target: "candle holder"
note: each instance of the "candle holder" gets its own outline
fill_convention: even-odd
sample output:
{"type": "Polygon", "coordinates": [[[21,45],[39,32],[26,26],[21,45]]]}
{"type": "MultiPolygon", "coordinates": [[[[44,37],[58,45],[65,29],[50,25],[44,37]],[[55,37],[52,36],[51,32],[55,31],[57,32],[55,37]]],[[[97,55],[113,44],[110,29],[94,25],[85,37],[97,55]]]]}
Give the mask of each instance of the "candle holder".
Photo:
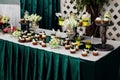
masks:
{"type": "Polygon", "coordinates": [[[114,49],[114,47],[112,45],[108,44],[106,44],[107,40],[106,35],[107,26],[112,26],[114,24],[111,22],[108,24],[95,24],[98,26],[102,27],[101,36],[101,43],[100,44],[96,44],[94,45],[95,49],[103,51],[109,51],[114,49]]]}
{"type": "Polygon", "coordinates": [[[27,21],[23,22],[18,22],[20,23],[22,27],[20,28],[23,30],[27,30],[29,33],[29,30],[30,26],[29,28],[30,21],[27,21]]]}

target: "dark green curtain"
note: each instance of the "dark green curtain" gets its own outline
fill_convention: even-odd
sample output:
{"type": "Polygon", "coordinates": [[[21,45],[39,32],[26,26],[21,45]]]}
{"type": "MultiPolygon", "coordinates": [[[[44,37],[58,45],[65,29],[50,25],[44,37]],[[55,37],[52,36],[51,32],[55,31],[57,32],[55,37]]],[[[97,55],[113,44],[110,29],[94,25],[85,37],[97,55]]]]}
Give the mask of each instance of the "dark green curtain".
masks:
{"type": "Polygon", "coordinates": [[[42,16],[42,20],[38,23],[40,23],[40,28],[49,29],[53,29],[51,28],[58,29],[59,28],[57,18],[55,15],[56,12],[60,12],[60,0],[20,0],[21,8],[21,17],[25,16],[24,15],[24,12],[27,10],[30,14],[34,13],[38,13],[37,14],[42,16]]]}

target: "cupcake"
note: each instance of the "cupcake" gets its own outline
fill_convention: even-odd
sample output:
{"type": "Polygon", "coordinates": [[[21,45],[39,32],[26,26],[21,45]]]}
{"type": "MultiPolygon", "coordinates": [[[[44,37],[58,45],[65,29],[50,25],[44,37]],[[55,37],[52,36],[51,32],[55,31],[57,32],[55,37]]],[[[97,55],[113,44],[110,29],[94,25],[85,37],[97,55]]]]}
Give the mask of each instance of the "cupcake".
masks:
{"type": "Polygon", "coordinates": [[[79,51],[79,46],[75,46],[76,51],[79,51]]]}
{"type": "Polygon", "coordinates": [[[42,39],[46,39],[46,35],[45,30],[42,35],[42,39]]]}
{"type": "Polygon", "coordinates": [[[39,35],[41,39],[42,37],[42,32],[39,32],[39,35]]]}
{"type": "Polygon", "coordinates": [[[70,45],[66,44],[65,47],[66,50],[70,49],[70,45]]]}
{"type": "Polygon", "coordinates": [[[102,23],[102,19],[99,17],[98,16],[95,20],[96,25],[97,24],[101,24],[102,23]]]}
{"type": "Polygon", "coordinates": [[[33,45],[37,45],[37,40],[36,42],[33,38],[32,43],[33,45]]]}
{"type": "Polygon", "coordinates": [[[81,55],[84,56],[84,57],[88,55],[88,52],[86,50],[82,50],[82,51],[81,55]]]}
{"type": "Polygon", "coordinates": [[[74,48],[70,48],[70,53],[74,54],[75,52],[76,54],[76,49],[74,48]]]}
{"type": "Polygon", "coordinates": [[[42,40],[39,40],[39,41],[40,46],[43,42],[42,40]]]}
{"type": "Polygon", "coordinates": [[[42,42],[41,45],[42,47],[46,47],[46,43],[44,42],[42,42]]]}
{"type": "Polygon", "coordinates": [[[35,38],[39,39],[40,37],[40,35],[39,34],[35,34],[35,38]]]}
{"type": "Polygon", "coordinates": [[[98,51],[94,51],[91,53],[95,56],[98,56],[99,54],[99,52],[98,51]]]}
{"type": "Polygon", "coordinates": [[[18,41],[21,42],[25,42],[25,38],[21,37],[20,36],[18,41]]]}
{"type": "Polygon", "coordinates": [[[32,34],[31,33],[27,33],[27,36],[31,36],[32,34]]]}
{"type": "Polygon", "coordinates": [[[46,35],[44,34],[42,34],[42,39],[46,39],[46,35]]]}
{"type": "Polygon", "coordinates": [[[26,39],[25,37],[26,42],[30,42],[31,40],[30,36],[29,38],[28,36],[26,39]]]}
{"type": "Polygon", "coordinates": [[[109,19],[108,18],[104,18],[103,21],[104,24],[109,24],[109,19]]]}
{"type": "Polygon", "coordinates": [[[21,37],[26,38],[27,38],[27,35],[24,35],[21,37]]]}

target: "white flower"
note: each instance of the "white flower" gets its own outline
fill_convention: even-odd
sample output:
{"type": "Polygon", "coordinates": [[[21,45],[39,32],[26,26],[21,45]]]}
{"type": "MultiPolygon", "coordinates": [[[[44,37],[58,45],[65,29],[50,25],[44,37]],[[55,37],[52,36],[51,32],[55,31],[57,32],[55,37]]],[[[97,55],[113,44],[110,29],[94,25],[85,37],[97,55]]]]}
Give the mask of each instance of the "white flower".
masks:
{"type": "Polygon", "coordinates": [[[73,18],[67,18],[69,19],[65,19],[63,22],[62,26],[68,28],[66,27],[74,28],[72,27],[77,27],[78,26],[78,22],[73,18]]]}
{"type": "Polygon", "coordinates": [[[29,20],[32,21],[37,22],[41,20],[42,18],[42,17],[36,14],[32,14],[29,16],[29,20]]]}
{"type": "Polygon", "coordinates": [[[55,38],[52,38],[50,42],[49,41],[50,47],[51,48],[58,48],[59,46],[60,40],[55,38]]]}

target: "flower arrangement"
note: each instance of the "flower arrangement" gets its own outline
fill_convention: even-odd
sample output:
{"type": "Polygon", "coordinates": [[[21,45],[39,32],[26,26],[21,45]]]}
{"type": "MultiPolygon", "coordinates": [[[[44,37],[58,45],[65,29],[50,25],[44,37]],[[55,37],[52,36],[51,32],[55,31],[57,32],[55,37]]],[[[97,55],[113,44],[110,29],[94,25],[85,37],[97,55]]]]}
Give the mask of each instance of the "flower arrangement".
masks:
{"type": "Polygon", "coordinates": [[[11,19],[9,17],[4,15],[5,16],[0,15],[0,28],[2,31],[6,31],[6,29],[4,29],[10,27],[9,20],[11,19]]]}
{"type": "Polygon", "coordinates": [[[32,14],[29,16],[29,20],[33,22],[37,22],[41,20],[42,18],[42,17],[36,14],[32,14]]]}
{"type": "Polygon", "coordinates": [[[55,37],[51,39],[49,43],[51,49],[52,48],[58,48],[60,44],[60,40],[57,38],[55,37]]]}
{"type": "Polygon", "coordinates": [[[12,34],[14,37],[19,38],[21,35],[21,31],[17,30],[15,30],[12,34]]]}
{"type": "Polygon", "coordinates": [[[9,22],[9,17],[8,16],[4,16],[0,15],[0,24],[4,24],[9,22]]]}
{"type": "Polygon", "coordinates": [[[71,13],[69,18],[65,19],[63,22],[62,26],[66,27],[67,28],[73,28],[78,26],[77,18],[75,14],[71,13]]]}
{"type": "Polygon", "coordinates": [[[38,28],[38,23],[42,18],[40,15],[34,14],[29,15],[29,12],[27,11],[25,11],[24,16],[21,20],[20,23],[24,25],[26,25],[26,29],[29,30],[29,25],[31,22],[31,27],[34,29],[38,28]],[[27,28],[27,26],[28,26],[28,27],[27,28]]]}
{"type": "Polygon", "coordinates": [[[24,18],[20,19],[23,21],[26,21],[37,22],[41,20],[42,18],[40,15],[34,14],[29,15],[29,12],[27,11],[25,11],[24,18]]]}

